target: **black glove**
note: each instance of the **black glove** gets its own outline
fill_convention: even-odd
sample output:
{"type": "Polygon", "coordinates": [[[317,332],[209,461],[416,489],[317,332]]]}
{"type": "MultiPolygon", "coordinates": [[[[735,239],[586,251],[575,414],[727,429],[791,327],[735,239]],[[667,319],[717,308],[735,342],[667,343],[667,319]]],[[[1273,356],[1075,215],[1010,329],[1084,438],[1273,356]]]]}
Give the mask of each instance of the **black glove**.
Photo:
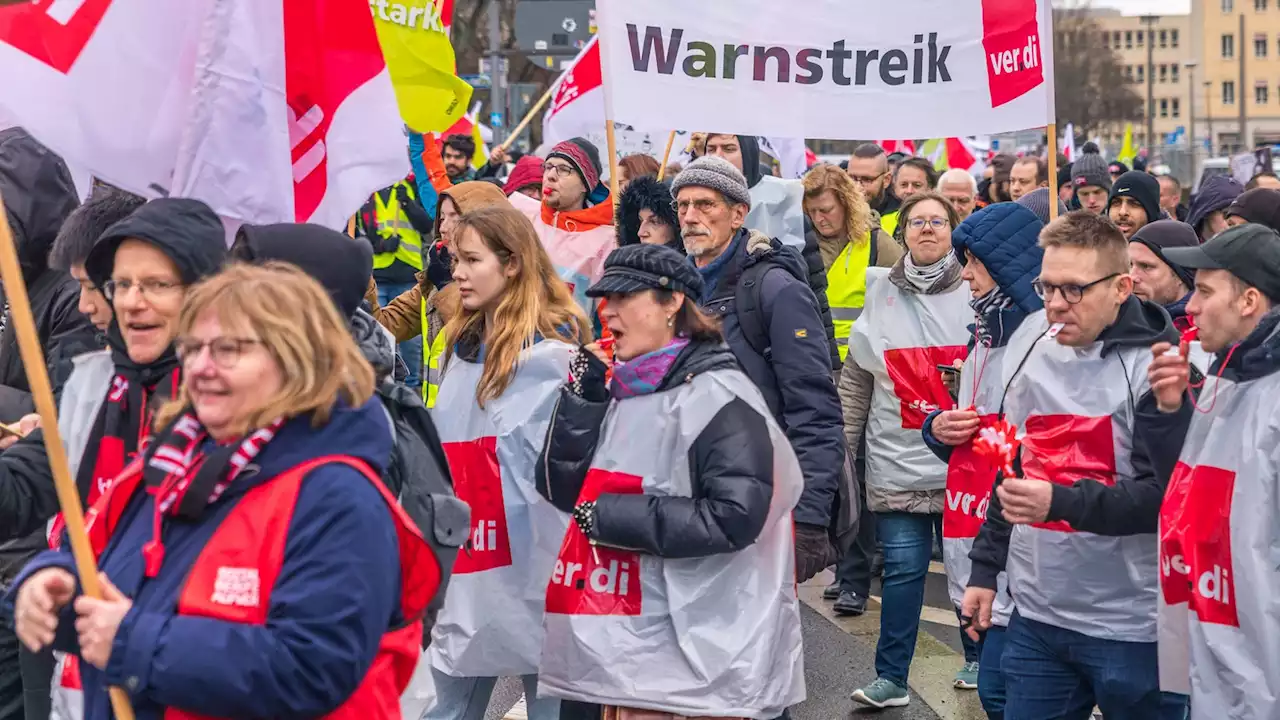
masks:
{"type": "Polygon", "coordinates": [[[836,555],[828,534],[826,528],[800,523],[795,524],[796,583],[805,582],[836,562],[836,555]]]}
{"type": "Polygon", "coordinates": [[[580,347],[571,360],[570,369],[570,387],[575,394],[591,403],[607,402],[609,398],[606,382],[608,367],[593,353],[584,347],[580,347]]]}
{"type": "Polygon", "coordinates": [[[428,255],[427,278],[439,291],[452,282],[452,275],[453,269],[451,256],[445,243],[441,242],[431,243],[428,255]]]}

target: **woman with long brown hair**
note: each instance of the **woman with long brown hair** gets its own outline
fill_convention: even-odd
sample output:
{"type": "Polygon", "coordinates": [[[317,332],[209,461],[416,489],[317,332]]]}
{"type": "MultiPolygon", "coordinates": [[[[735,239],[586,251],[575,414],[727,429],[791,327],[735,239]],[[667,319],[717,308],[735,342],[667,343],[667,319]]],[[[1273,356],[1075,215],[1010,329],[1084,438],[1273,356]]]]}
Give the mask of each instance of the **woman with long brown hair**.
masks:
{"type": "Polygon", "coordinates": [[[456,562],[450,588],[432,634],[430,656],[437,698],[423,720],[477,720],[482,718],[498,677],[522,677],[531,720],[554,720],[559,715],[559,701],[537,697],[545,591],[568,519],[538,497],[534,479],[534,466],[575,347],[590,340],[590,323],[557,272],[529,221],[522,213],[508,209],[486,209],[462,215],[453,230],[450,249],[462,310],[443,328],[449,345],[433,415],[448,458],[458,497],[471,506],[471,537],[456,562]]]}
{"type": "Polygon", "coordinates": [[[15,582],[17,633],[32,650],[52,645],[81,657],[85,720],[112,718],[106,686],[126,688],[139,718],[250,717],[399,717],[399,698],[419,658],[423,613],[438,586],[439,568],[413,522],[404,515],[379,479],[393,447],[390,427],[379,402],[372,398],[374,377],[325,290],[298,269],[277,265],[264,268],[235,266],[191,289],[181,313],[176,344],[184,381],[177,398],[158,414],[153,438],[139,460],[128,465],[93,507],[88,528],[104,579],[104,598],[75,597],[75,566],[67,549],[49,551],[37,557],[15,582]]]}

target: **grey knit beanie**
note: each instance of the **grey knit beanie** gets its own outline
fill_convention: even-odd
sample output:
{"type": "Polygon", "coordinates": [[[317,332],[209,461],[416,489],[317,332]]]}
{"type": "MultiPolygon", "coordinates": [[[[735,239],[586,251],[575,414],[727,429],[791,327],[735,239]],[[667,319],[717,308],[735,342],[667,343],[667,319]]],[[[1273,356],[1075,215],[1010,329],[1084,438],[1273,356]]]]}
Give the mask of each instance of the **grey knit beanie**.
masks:
{"type": "Polygon", "coordinates": [[[1065,205],[1057,197],[1055,192],[1051,198],[1049,188],[1039,188],[1022,196],[1015,202],[1036,214],[1042,222],[1047,225],[1050,221],[1050,200],[1058,203],[1058,217],[1065,215],[1068,211],[1065,205]]]}
{"type": "Polygon", "coordinates": [[[751,199],[746,179],[743,173],[726,160],[715,156],[704,156],[692,162],[676,176],[672,186],[672,197],[678,197],[679,192],[686,187],[705,187],[719,192],[733,203],[744,204],[750,207],[751,199]]]}
{"type": "Polygon", "coordinates": [[[1072,186],[1076,189],[1089,186],[1100,187],[1110,192],[1112,185],[1107,162],[1099,155],[1093,154],[1084,154],[1072,164],[1072,186]]]}

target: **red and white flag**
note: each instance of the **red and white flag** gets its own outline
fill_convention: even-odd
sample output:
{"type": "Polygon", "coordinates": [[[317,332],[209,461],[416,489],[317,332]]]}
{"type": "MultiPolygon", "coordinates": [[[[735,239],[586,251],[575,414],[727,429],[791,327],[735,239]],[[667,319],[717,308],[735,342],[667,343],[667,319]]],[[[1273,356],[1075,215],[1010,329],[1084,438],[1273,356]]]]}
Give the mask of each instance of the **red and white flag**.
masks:
{"type": "Polygon", "coordinates": [[[882,140],[878,143],[888,155],[896,152],[903,153],[907,155],[916,155],[916,148],[913,140],[882,140]]]}
{"type": "Polygon", "coordinates": [[[550,146],[574,137],[602,132],[606,122],[600,51],[597,39],[593,37],[557,81],[554,93],[543,118],[543,142],[550,146]]]}
{"type": "Polygon", "coordinates": [[[407,175],[408,161],[402,123],[368,4],[362,0],[181,0],[38,0],[0,9],[0,105],[42,142],[99,178],[148,197],[167,195],[202,199],[228,220],[255,223],[309,221],[340,229],[369,194],[407,175]]]}

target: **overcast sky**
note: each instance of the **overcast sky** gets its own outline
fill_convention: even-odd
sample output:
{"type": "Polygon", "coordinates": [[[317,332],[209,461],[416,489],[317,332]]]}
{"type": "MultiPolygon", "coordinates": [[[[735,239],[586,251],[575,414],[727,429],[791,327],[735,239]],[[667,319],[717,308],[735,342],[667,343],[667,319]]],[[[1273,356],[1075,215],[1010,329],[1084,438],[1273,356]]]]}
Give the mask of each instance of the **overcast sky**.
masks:
{"type": "Polygon", "coordinates": [[[1126,14],[1134,14],[1164,12],[1190,13],[1190,0],[1095,0],[1095,5],[1118,8],[1126,14]]]}

